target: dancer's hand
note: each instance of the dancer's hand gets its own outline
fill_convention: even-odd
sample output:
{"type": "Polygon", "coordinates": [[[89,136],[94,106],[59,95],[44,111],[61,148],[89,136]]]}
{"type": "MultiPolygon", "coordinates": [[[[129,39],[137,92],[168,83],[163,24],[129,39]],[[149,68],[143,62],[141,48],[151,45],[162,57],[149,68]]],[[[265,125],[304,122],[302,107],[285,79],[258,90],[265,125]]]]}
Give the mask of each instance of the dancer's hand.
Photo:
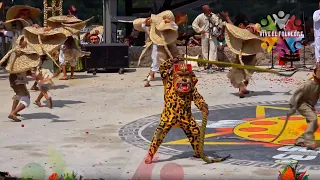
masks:
{"type": "Polygon", "coordinates": [[[145,19],[144,23],[146,24],[151,23],[151,17],[149,17],[145,19]]]}
{"type": "Polygon", "coordinates": [[[41,27],[37,24],[34,24],[33,27],[37,28],[41,27]]]}
{"type": "Polygon", "coordinates": [[[164,18],[165,23],[170,23],[172,21],[168,18],[164,18]]]}
{"type": "Polygon", "coordinates": [[[220,14],[224,17],[228,17],[229,15],[227,11],[222,11],[220,14]]]}
{"type": "Polygon", "coordinates": [[[178,57],[174,57],[172,60],[174,63],[177,63],[182,60],[178,57]]]}
{"type": "Polygon", "coordinates": [[[287,116],[291,116],[295,114],[297,110],[295,109],[297,108],[292,108],[288,111],[287,116]]]}
{"type": "Polygon", "coordinates": [[[205,34],[206,32],[207,31],[203,30],[202,29],[201,34],[205,34]]]}
{"type": "Polygon", "coordinates": [[[202,107],[201,110],[207,117],[209,113],[208,108],[204,107],[202,107]]]}

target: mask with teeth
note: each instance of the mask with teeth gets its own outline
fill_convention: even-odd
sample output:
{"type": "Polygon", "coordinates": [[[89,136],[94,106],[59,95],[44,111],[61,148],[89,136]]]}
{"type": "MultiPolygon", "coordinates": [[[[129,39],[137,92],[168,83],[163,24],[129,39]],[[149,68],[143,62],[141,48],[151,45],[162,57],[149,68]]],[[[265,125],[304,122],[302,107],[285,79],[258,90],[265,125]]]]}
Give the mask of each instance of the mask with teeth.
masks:
{"type": "Polygon", "coordinates": [[[173,84],[175,91],[179,94],[186,94],[190,92],[193,88],[195,84],[194,83],[192,79],[193,71],[192,73],[192,68],[191,64],[178,64],[174,66],[173,77],[173,84]]]}

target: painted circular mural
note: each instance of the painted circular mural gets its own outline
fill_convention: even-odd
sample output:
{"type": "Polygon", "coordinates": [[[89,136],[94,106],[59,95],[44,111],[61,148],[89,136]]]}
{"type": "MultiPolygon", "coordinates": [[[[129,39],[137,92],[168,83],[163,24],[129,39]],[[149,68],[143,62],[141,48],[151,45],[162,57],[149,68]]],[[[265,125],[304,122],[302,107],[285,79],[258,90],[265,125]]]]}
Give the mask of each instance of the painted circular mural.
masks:
{"type": "MultiPolygon", "coordinates": [[[[222,105],[210,107],[206,132],[205,145],[205,151],[208,156],[215,154],[222,155],[231,154],[233,158],[223,163],[228,163],[236,165],[263,167],[277,167],[290,162],[299,162],[303,167],[312,170],[320,170],[319,161],[318,151],[306,150],[306,148],[293,146],[294,140],[303,133],[307,125],[305,118],[298,114],[290,118],[285,130],[281,136],[274,143],[268,143],[278,135],[284,125],[286,113],[289,109],[286,101],[278,101],[276,102],[268,102],[222,105]]],[[[153,133],[159,122],[160,114],[137,120],[120,128],[119,134],[123,140],[133,145],[148,150],[153,133]]],[[[158,152],[159,153],[182,157],[189,157],[194,154],[189,141],[181,128],[171,129],[158,152]]],[[[193,110],[193,114],[200,126],[201,124],[201,113],[193,110]]],[[[316,140],[320,140],[320,130],[315,133],[316,140]]]]}

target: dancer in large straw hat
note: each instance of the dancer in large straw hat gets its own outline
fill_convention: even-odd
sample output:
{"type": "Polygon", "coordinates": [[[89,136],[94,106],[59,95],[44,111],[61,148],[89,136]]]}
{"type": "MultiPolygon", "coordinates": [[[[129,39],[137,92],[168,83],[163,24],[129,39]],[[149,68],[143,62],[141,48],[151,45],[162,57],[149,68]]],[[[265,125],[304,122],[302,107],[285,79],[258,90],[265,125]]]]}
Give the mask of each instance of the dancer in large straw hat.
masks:
{"type": "Polygon", "coordinates": [[[77,61],[79,57],[82,57],[90,54],[89,52],[85,52],[81,51],[79,47],[76,44],[72,36],[78,34],[82,28],[83,29],[86,26],[87,22],[91,20],[93,17],[89,19],[84,21],[79,19],[72,16],[53,16],[48,19],[48,26],[52,27],[53,28],[63,29],[69,32],[67,36],[68,38],[60,49],[59,60],[63,73],[63,77],[59,79],[62,80],[68,80],[67,71],[67,63],[69,63],[71,67],[71,79],[75,79],[74,71],[75,71],[77,61]]]}
{"type": "MultiPolygon", "coordinates": [[[[4,35],[12,38],[12,45],[14,45],[16,40],[19,36],[23,34],[23,28],[29,26],[39,27],[40,26],[36,23],[41,14],[41,10],[40,9],[25,5],[16,5],[8,9],[6,16],[6,22],[4,22],[4,27],[5,25],[6,30],[1,30],[1,31],[4,35]]],[[[31,90],[38,90],[37,86],[37,82],[35,82],[31,88],[31,90]]]]}
{"type": "Polygon", "coordinates": [[[5,61],[9,60],[7,64],[6,69],[9,73],[9,80],[11,88],[14,90],[15,94],[12,99],[13,101],[12,109],[8,117],[9,118],[17,122],[22,121],[17,117],[19,112],[23,110],[30,105],[30,95],[28,90],[26,86],[28,83],[27,76],[32,76],[31,69],[39,65],[40,61],[40,57],[32,46],[27,45],[27,42],[25,41],[23,36],[19,36],[15,43],[14,48],[7,53],[0,62],[0,66],[5,61]]]}
{"type": "MultiPolygon", "coordinates": [[[[68,36],[78,32],[77,28],[80,28],[77,26],[82,26],[82,24],[73,24],[72,26],[60,27],[53,27],[45,28],[41,27],[37,28],[31,26],[24,28],[24,35],[20,36],[16,41],[16,45],[4,56],[0,62],[0,65],[7,60],[9,60],[6,69],[10,74],[10,83],[16,94],[13,99],[13,107],[11,112],[8,117],[16,121],[21,121],[17,116],[20,111],[29,106],[30,102],[30,95],[28,91],[25,86],[27,82],[26,79],[27,71],[30,76],[30,69],[37,67],[40,65],[43,58],[52,60],[56,63],[54,60],[53,55],[59,48],[66,41],[68,36]],[[20,105],[18,105],[20,101],[20,105]]],[[[41,82],[40,85],[44,84],[41,80],[49,80],[53,77],[44,77],[44,79],[38,76],[38,80],[41,82]]],[[[45,96],[46,95],[43,90],[41,93],[45,96]]],[[[45,97],[49,100],[51,98],[45,97]]],[[[35,74],[33,77],[37,77],[35,74]]]]}
{"type": "Polygon", "coordinates": [[[165,11],[156,15],[152,14],[150,18],[141,18],[134,20],[133,24],[135,29],[141,32],[145,32],[148,36],[145,47],[140,56],[138,64],[139,65],[141,59],[147,50],[152,46],[152,52],[151,56],[152,62],[151,69],[147,77],[147,81],[145,87],[150,87],[150,81],[155,79],[155,74],[159,69],[160,63],[170,58],[179,56],[179,52],[175,44],[178,37],[178,27],[175,21],[175,17],[171,11],[165,11]]]}
{"type": "Polygon", "coordinates": [[[14,43],[17,38],[21,35],[23,34],[23,28],[28,26],[32,26],[39,27],[39,25],[35,23],[40,16],[41,15],[41,11],[40,9],[29,6],[23,5],[15,5],[17,6],[13,6],[7,11],[6,18],[6,22],[4,22],[4,27],[5,25],[6,30],[1,30],[1,32],[5,34],[5,35],[13,38],[12,42],[14,43]]]}
{"type": "MultiPolygon", "coordinates": [[[[225,34],[226,42],[229,48],[232,52],[236,54],[236,58],[234,61],[234,63],[245,65],[251,65],[256,66],[257,62],[256,54],[261,51],[261,41],[258,35],[260,29],[260,25],[256,24],[249,24],[249,23],[245,15],[240,14],[235,17],[235,24],[231,21],[227,12],[222,12],[222,15],[226,18],[227,22],[225,26],[225,34]]],[[[240,98],[246,97],[244,95],[249,93],[247,87],[254,71],[250,70],[242,69],[232,68],[228,74],[228,79],[229,77],[231,83],[234,87],[239,89],[238,94],[240,98]]]]}
{"type": "Polygon", "coordinates": [[[315,140],[314,134],[318,128],[318,119],[317,114],[315,110],[316,105],[320,96],[320,69],[316,68],[314,71],[313,79],[306,82],[301,85],[293,94],[290,100],[289,104],[291,108],[287,115],[289,116],[294,115],[297,111],[303,116],[304,116],[308,125],[305,131],[301,136],[296,139],[295,144],[297,146],[301,146],[306,147],[313,150],[317,148],[318,146],[315,140]]]}

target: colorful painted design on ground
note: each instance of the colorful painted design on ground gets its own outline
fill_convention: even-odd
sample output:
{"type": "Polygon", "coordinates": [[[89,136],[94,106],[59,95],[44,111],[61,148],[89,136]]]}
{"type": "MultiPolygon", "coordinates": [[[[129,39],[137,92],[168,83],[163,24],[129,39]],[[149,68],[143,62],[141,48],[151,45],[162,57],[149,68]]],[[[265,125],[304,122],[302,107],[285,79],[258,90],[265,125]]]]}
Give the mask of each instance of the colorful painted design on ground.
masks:
{"type": "MultiPolygon", "coordinates": [[[[209,112],[207,128],[205,138],[205,150],[208,155],[216,154],[221,156],[231,154],[233,159],[223,162],[235,165],[261,167],[281,168],[285,164],[295,163],[299,162],[299,166],[303,166],[302,169],[311,170],[320,170],[319,162],[320,158],[318,155],[320,150],[308,150],[303,147],[297,147],[293,146],[294,141],[303,133],[307,125],[304,117],[297,115],[291,117],[286,128],[281,136],[274,143],[269,143],[282,129],[285,119],[286,114],[289,109],[287,102],[282,101],[278,103],[273,102],[237,104],[213,106],[209,108],[209,112]]],[[[154,116],[143,118],[126,125],[120,129],[119,134],[126,142],[141,148],[148,149],[153,132],[158,124],[160,116],[155,114],[154,116]]],[[[158,153],[181,157],[181,153],[187,156],[192,156],[193,152],[189,142],[182,129],[172,129],[167,136],[158,152],[158,153]]],[[[195,110],[193,113],[200,126],[201,124],[201,112],[195,110]]],[[[320,131],[317,131],[315,135],[317,140],[320,140],[320,131]]]]}
{"type": "Polygon", "coordinates": [[[302,41],[304,37],[304,34],[302,30],[302,21],[294,16],[294,15],[290,17],[290,14],[286,14],[282,11],[279,11],[278,14],[268,15],[266,19],[262,19],[260,23],[261,25],[261,29],[260,36],[263,42],[261,45],[262,48],[267,50],[268,53],[274,50],[275,53],[279,53],[279,56],[283,57],[285,55],[290,55],[296,52],[302,48],[302,41]]]}

